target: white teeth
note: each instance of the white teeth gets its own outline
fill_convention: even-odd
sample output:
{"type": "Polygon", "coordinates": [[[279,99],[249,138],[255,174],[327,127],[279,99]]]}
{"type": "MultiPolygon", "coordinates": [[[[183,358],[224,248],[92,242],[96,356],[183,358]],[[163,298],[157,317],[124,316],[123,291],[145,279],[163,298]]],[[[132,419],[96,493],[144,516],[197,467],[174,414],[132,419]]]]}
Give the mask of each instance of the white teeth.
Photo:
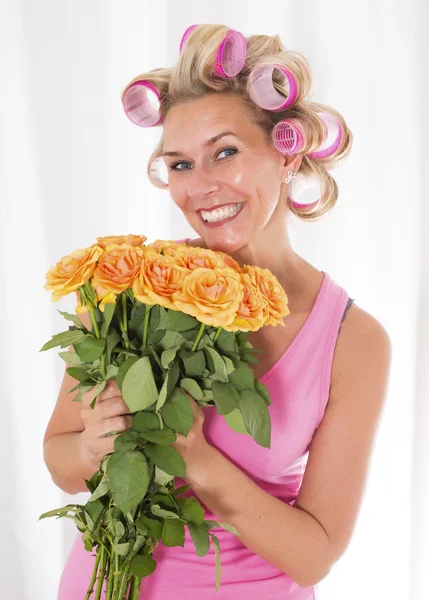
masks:
{"type": "Polygon", "coordinates": [[[201,215],[206,222],[215,222],[223,219],[227,217],[231,217],[235,215],[239,210],[242,204],[243,203],[237,203],[237,204],[227,207],[214,210],[210,212],[205,211],[201,211],[201,215]]]}

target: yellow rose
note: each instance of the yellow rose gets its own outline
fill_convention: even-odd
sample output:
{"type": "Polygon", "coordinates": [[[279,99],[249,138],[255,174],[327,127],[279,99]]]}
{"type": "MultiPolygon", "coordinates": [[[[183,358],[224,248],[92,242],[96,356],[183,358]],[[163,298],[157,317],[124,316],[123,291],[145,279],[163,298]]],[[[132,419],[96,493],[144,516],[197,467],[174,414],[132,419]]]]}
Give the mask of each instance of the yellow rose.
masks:
{"type": "Polygon", "coordinates": [[[183,280],[190,271],[176,264],[174,260],[171,256],[159,254],[154,248],[148,246],[144,248],[139,277],[134,280],[133,287],[133,291],[136,299],[145,304],[158,304],[170,309],[177,310],[172,299],[173,294],[182,289],[183,280]]]}
{"type": "Polygon", "coordinates": [[[173,300],[178,310],[195,317],[201,322],[214,327],[229,325],[233,321],[244,294],[241,282],[240,275],[228,267],[217,269],[198,268],[190,272],[184,280],[182,290],[173,295],[173,300]]]}
{"type": "Polygon", "coordinates": [[[265,315],[265,325],[280,325],[284,326],[283,317],[289,315],[290,311],[288,307],[288,297],[278,280],[268,269],[263,269],[256,266],[244,265],[242,269],[242,273],[247,273],[251,278],[254,284],[259,290],[262,296],[266,300],[265,315]]]}
{"type": "Polygon", "coordinates": [[[123,236],[113,236],[97,237],[97,243],[100,247],[105,248],[109,245],[114,244],[127,244],[130,246],[137,247],[142,246],[147,239],[147,237],[143,235],[128,234],[123,236]]]}
{"type": "Polygon", "coordinates": [[[63,297],[77,290],[87,282],[92,276],[97,265],[98,259],[103,250],[97,245],[93,245],[87,248],[75,250],[73,253],[62,258],[55,266],[50,269],[46,275],[47,283],[43,286],[47,290],[53,290],[52,297],[53,302],[60,300],[63,297]]]}
{"type": "Polygon", "coordinates": [[[91,281],[96,293],[97,301],[101,301],[99,308],[103,312],[106,303],[115,303],[118,294],[131,287],[134,280],[139,275],[144,248],[137,246],[132,246],[126,243],[119,244],[110,244],[105,248],[100,256],[91,281]]]}
{"type": "Polygon", "coordinates": [[[254,284],[251,277],[246,273],[241,273],[240,275],[244,293],[243,299],[233,322],[229,325],[223,326],[226,331],[257,331],[265,324],[267,300],[264,299],[258,288],[254,284]]]}
{"type": "Polygon", "coordinates": [[[186,246],[185,248],[178,248],[174,258],[176,263],[190,270],[194,270],[198,268],[203,268],[214,269],[223,268],[226,266],[224,260],[213,251],[213,250],[196,247],[190,247],[186,246]]]}

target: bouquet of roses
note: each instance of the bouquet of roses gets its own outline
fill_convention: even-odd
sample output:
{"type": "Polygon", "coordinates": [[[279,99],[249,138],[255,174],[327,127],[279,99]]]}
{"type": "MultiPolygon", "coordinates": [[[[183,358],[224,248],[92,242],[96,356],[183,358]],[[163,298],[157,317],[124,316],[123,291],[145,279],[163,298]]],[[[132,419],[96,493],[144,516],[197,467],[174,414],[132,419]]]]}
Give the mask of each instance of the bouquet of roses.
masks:
{"type": "Polygon", "coordinates": [[[45,288],[52,291],[52,302],[76,292],[76,314],[89,311],[92,327],[90,332],[75,315],[59,311],[72,324],[67,331],[54,335],[40,350],[72,345],[75,352],[59,352],[60,357],[69,365],[67,372],[79,382],[68,393],[79,390],[73,401],[81,401],[83,393],[90,392],[92,409],[109,380],[115,379],[132,416],[132,427],[120,433],[114,441],[114,452],[105,456],[98,471],[85,483],[91,494],[86,505],[70,504],[43,514],[39,517],[73,518],[88,552],[97,546],[94,570],[85,599],[100,598],[104,581],[108,600],[138,599],[141,580],[157,568],[152,553],[160,542],[167,546],[184,546],[184,525],[188,528],[198,556],[205,556],[212,539],[216,557],[216,592],[220,584],[220,540],[209,530],[218,525],[236,535],[241,535],[232,525],[204,519],[204,510],[195,497],[180,497],[190,486],[174,487],[174,477],[186,477],[186,466],[181,454],[170,445],[176,441],[177,433],[187,436],[194,421],[189,396],[203,407],[213,406],[234,431],[251,436],[261,446],[270,447],[271,424],[267,406],[271,403],[266,387],[255,378],[249,364],[257,362],[254,349],[246,336],[264,325],[284,325],[282,318],[289,314],[286,294],[276,278],[269,270],[247,265],[241,266],[231,257],[222,252],[161,240],[145,246],[146,236],[129,235],[97,238],[97,243],[62,258],[47,274],[45,288]]]}

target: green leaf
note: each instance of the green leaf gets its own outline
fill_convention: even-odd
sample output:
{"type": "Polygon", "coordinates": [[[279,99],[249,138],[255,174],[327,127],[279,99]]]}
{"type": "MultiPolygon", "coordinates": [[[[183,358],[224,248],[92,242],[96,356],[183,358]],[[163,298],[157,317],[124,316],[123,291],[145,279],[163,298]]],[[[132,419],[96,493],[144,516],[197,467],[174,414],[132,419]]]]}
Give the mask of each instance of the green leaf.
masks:
{"type": "Polygon", "coordinates": [[[156,567],[156,562],[151,555],[145,555],[138,553],[130,562],[130,572],[134,575],[140,579],[142,579],[147,576],[154,572],[156,567]]]}
{"type": "Polygon", "coordinates": [[[228,376],[225,363],[222,358],[220,354],[213,348],[208,346],[203,350],[206,354],[207,361],[210,368],[212,372],[212,379],[226,383],[228,382],[228,376]]]}
{"type": "Polygon", "coordinates": [[[132,429],[138,432],[145,431],[154,431],[160,429],[160,425],[158,417],[153,413],[145,411],[139,411],[133,416],[132,423],[132,429]]]}
{"type": "Polygon", "coordinates": [[[117,377],[117,381],[116,381],[118,386],[122,393],[122,387],[124,378],[131,366],[139,360],[139,357],[134,356],[127,359],[121,364],[118,370],[117,377]]]}
{"type": "Polygon", "coordinates": [[[88,500],[87,504],[84,507],[85,512],[89,514],[93,522],[97,524],[101,516],[105,509],[103,503],[99,500],[94,501],[88,500]]]}
{"type": "Polygon", "coordinates": [[[164,545],[168,547],[179,546],[184,547],[185,540],[185,536],[184,523],[178,520],[169,519],[165,519],[162,526],[162,541],[164,545]]]}
{"type": "Polygon", "coordinates": [[[249,435],[242,415],[239,407],[238,407],[229,413],[224,415],[224,419],[230,428],[238,433],[249,435]]]}
{"type": "Polygon", "coordinates": [[[73,322],[77,327],[82,329],[85,333],[89,331],[88,330],[83,324],[77,315],[62,311],[58,310],[56,311],[66,319],[73,322]]]}
{"type": "Polygon", "coordinates": [[[226,356],[222,356],[222,358],[224,362],[226,367],[226,371],[228,375],[234,371],[235,369],[235,367],[234,363],[230,358],[226,356]]]}
{"type": "Polygon", "coordinates": [[[233,526],[229,524],[223,522],[219,522],[219,525],[224,529],[232,533],[237,536],[239,536],[241,535],[237,529],[233,526]]]}
{"type": "Polygon", "coordinates": [[[106,303],[104,307],[103,319],[103,323],[100,334],[101,338],[106,338],[109,328],[111,322],[114,315],[116,304],[114,303],[106,303]]]}
{"type": "Polygon", "coordinates": [[[203,349],[195,352],[183,348],[179,351],[179,355],[183,363],[186,373],[190,377],[201,377],[203,374],[206,367],[206,362],[205,357],[203,349]]]}
{"type": "Polygon", "coordinates": [[[120,556],[126,556],[128,553],[130,549],[130,542],[127,542],[123,543],[113,544],[113,552],[120,556]]]}
{"type": "Polygon", "coordinates": [[[174,360],[167,374],[162,387],[159,394],[156,405],[156,411],[160,411],[161,408],[174,389],[180,374],[180,370],[178,361],[174,360]]]}
{"type": "Polygon", "coordinates": [[[167,426],[171,428],[174,431],[180,433],[186,437],[191,429],[193,422],[193,412],[188,398],[180,389],[176,388],[164,405],[161,410],[162,417],[167,426]]]}
{"type": "Polygon", "coordinates": [[[231,384],[214,381],[212,387],[213,398],[218,414],[227,414],[234,410],[238,406],[239,396],[237,389],[231,384]]]}
{"type": "Polygon", "coordinates": [[[63,352],[59,352],[58,355],[68,364],[75,367],[79,367],[83,364],[76,352],[65,351],[63,352]]]}
{"type": "Polygon", "coordinates": [[[191,486],[189,485],[191,484],[187,484],[178,488],[175,488],[170,491],[170,495],[175,497],[176,496],[189,490],[191,486]]]}
{"type": "Polygon", "coordinates": [[[112,331],[107,335],[106,344],[106,362],[108,365],[111,361],[111,355],[113,350],[121,340],[121,337],[117,331],[112,331]]]}
{"type": "Polygon", "coordinates": [[[180,519],[180,516],[177,514],[175,512],[163,509],[157,504],[152,504],[151,506],[151,510],[154,515],[167,519],[180,519]]]}
{"type": "Polygon", "coordinates": [[[96,385],[95,385],[90,396],[91,401],[90,404],[91,408],[94,408],[96,401],[97,396],[104,390],[107,384],[107,381],[103,381],[96,385]]]}
{"type": "Polygon", "coordinates": [[[223,329],[222,329],[215,343],[216,347],[223,353],[226,352],[235,352],[235,337],[233,332],[229,332],[223,329]]]}
{"type": "MultiPolygon", "coordinates": [[[[186,476],[186,465],[183,458],[179,452],[170,446],[160,446],[156,444],[149,444],[145,446],[145,454],[152,460],[154,464],[167,473],[174,476],[182,477],[182,478],[186,476]]],[[[142,435],[146,435],[143,432],[142,435]]]]}
{"type": "Polygon", "coordinates": [[[165,334],[165,330],[156,330],[149,334],[147,341],[149,346],[150,345],[154,345],[158,344],[165,334]]]}
{"type": "Polygon", "coordinates": [[[107,473],[109,480],[109,486],[114,502],[125,515],[139,504],[143,499],[145,495],[149,484],[148,469],[148,465],[145,457],[142,452],[127,451],[118,455],[112,454],[107,465],[107,473]]]}
{"type": "Polygon", "coordinates": [[[131,430],[126,430],[117,436],[114,441],[114,452],[118,454],[124,451],[129,450],[134,450],[138,445],[142,443],[139,432],[131,430]]]}
{"type": "Polygon", "coordinates": [[[151,518],[146,516],[147,515],[140,514],[135,524],[138,531],[146,535],[147,534],[151,537],[156,541],[157,541],[161,538],[162,524],[158,519],[151,518]]]}
{"type": "Polygon", "coordinates": [[[255,391],[249,390],[242,390],[239,395],[239,405],[247,430],[252,436],[255,441],[264,447],[270,448],[271,428],[271,421],[267,406],[264,399],[255,391]]]}
{"type": "Polygon", "coordinates": [[[199,321],[193,317],[184,313],[170,309],[161,308],[160,314],[161,316],[159,326],[161,329],[173,331],[178,332],[187,331],[195,328],[200,326],[199,321]]]}
{"type": "Polygon", "coordinates": [[[101,497],[105,495],[109,490],[109,484],[107,480],[108,479],[103,479],[96,489],[95,490],[91,495],[88,500],[89,502],[93,502],[97,500],[101,497]]]}
{"type": "Polygon", "coordinates": [[[255,380],[253,372],[249,366],[245,363],[241,363],[235,371],[229,375],[229,379],[237,389],[238,391],[249,390],[254,390],[254,380],[255,380]]]}
{"type": "Polygon", "coordinates": [[[164,485],[169,482],[173,480],[174,480],[174,476],[167,473],[155,465],[155,472],[154,481],[159,485],[164,485]]]}
{"type": "Polygon", "coordinates": [[[149,441],[163,446],[172,444],[176,441],[177,437],[176,433],[171,429],[165,428],[161,430],[143,431],[140,432],[140,436],[149,441]]]}
{"type": "Polygon", "coordinates": [[[200,525],[190,522],[188,524],[188,529],[195,547],[196,555],[202,557],[206,555],[209,549],[210,545],[209,535],[206,523],[200,525]]]}
{"type": "Polygon", "coordinates": [[[158,392],[154,377],[150,360],[146,355],[131,365],[126,374],[122,384],[122,394],[125,402],[129,408],[131,413],[145,409],[156,401],[158,397],[158,392]]]}
{"type": "Polygon", "coordinates": [[[174,359],[178,350],[182,347],[178,345],[168,349],[164,350],[161,355],[161,362],[162,366],[164,369],[168,369],[170,364],[174,359]]]}
{"type": "Polygon", "coordinates": [[[203,394],[202,390],[196,381],[189,378],[185,378],[180,380],[180,387],[192,397],[196,400],[203,400],[203,394]]]}
{"type": "Polygon", "coordinates": [[[177,500],[179,504],[180,510],[180,516],[184,519],[189,523],[190,522],[200,525],[204,522],[204,510],[196,498],[192,496],[185,498],[178,498],[177,500]]]}
{"type": "Polygon", "coordinates": [[[66,368],[66,372],[72,377],[77,380],[81,382],[86,381],[89,377],[90,376],[87,370],[83,368],[77,367],[69,367],[71,368],[66,368]]]}
{"type": "Polygon", "coordinates": [[[267,388],[260,380],[256,379],[255,380],[255,389],[264,400],[267,406],[271,405],[272,403],[271,399],[270,398],[269,392],[267,388]]]}
{"type": "Polygon", "coordinates": [[[62,348],[70,346],[80,342],[85,336],[84,332],[79,329],[74,329],[54,335],[51,340],[46,343],[39,351],[39,352],[47,350],[55,347],[60,345],[62,348]]]}
{"type": "Polygon", "coordinates": [[[177,332],[171,331],[165,331],[164,335],[158,343],[159,346],[165,349],[172,348],[176,346],[182,346],[185,340],[181,334],[177,332]]]}

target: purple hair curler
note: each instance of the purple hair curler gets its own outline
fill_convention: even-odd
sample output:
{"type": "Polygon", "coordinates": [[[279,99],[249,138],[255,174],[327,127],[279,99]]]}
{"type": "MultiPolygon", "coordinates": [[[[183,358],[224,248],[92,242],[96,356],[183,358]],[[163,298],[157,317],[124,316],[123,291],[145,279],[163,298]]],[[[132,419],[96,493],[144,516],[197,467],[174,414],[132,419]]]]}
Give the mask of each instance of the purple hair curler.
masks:
{"type": "Polygon", "coordinates": [[[150,82],[141,80],[135,82],[127,89],[122,98],[122,102],[125,113],[131,122],[141,127],[150,127],[159,124],[162,120],[159,115],[160,99],[160,94],[156,87],[150,82]]]}
{"type": "Polygon", "coordinates": [[[191,32],[197,27],[198,27],[198,24],[194,24],[187,28],[185,32],[182,37],[180,44],[180,48],[179,53],[181,53],[184,45],[191,32]]]}
{"type": "Polygon", "coordinates": [[[275,111],[285,109],[294,103],[298,94],[298,85],[294,75],[283,66],[279,64],[262,64],[254,68],[251,72],[248,79],[248,92],[253,101],[262,108],[275,111]],[[288,88],[288,94],[286,98],[278,92],[273,85],[272,74],[275,68],[279,70],[286,76],[288,88]]]}
{"type": "Polygon", "coordinates": [[[305,132],[299,120],[294,118],[290,118],[281,121],[276,124],[272,132],[272,139],[275,147],[284,155],[300,153],[305,145],[305,132]]]}
{"type": "Polygon", "coordinates": [[[318,112],[317,114],[323,123],[325,129],[326,137],[325,141],[319,149],[308,154],[309,157],[315,159],[328,157],[336,152],[342,142],[343,136],[343,130],[340,123],[336,117],[327,112],[318,112]]]}

